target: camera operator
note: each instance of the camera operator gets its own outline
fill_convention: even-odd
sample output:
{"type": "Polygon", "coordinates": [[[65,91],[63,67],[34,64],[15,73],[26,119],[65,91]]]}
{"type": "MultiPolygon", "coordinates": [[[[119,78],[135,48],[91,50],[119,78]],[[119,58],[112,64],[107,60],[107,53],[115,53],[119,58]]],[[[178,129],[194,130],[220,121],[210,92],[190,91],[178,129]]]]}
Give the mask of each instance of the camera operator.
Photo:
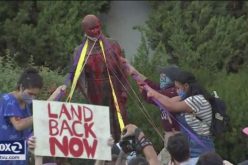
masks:
{"type": "MultiPolygon", "coordinates": [[[[132,124],[128,124],[124,129],[122,135],[120,143],[121,151],[117,160],[116,165],[120,165],[124,163],[123,160],[127,161],[126,160],[127,157],[130,152],[135,152],[139,153],[143,152],[144,155],[149,165],[158,165],[160,164],[158,158],[157,159],[157,154],[155,151],[151,142],[144,134],[141,129],[139,129],[136,125],[132,124]]],[[[128,162],[132,163],[132,159],[128,162]]],[[[137,158],[132,158],[134,159],[136,159],[137,158]]]]}

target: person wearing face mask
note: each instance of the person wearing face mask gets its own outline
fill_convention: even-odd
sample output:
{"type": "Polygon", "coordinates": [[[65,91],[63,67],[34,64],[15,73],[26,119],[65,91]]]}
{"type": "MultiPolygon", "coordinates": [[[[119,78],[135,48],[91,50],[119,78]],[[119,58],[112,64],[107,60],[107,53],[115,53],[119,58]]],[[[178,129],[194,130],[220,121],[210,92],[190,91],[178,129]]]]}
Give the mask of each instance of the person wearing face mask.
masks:
{"type": "Polygon", "coordinates": [[[144,86],[147,91],[147,96],[154,99],[158,100],[162,105],[172,112],[178,112],[182,114],[177,118],[184,127],[181,130],[184,134],[188,136],[190,147],[190,157],[198,157],[202,154],[209,151],[214,151],[214,146],[213,139],[210,132],[210,127],[212,120],[212,111],[211,102],[213,101],[214,97],[209,94],[197,81],[195,77],[192,73],[186,71],[182,71],[174,77],[175,85],[180,99],[176,99],[167,97],[157,92],[148,86],[144,86]],[[185,130],[186,127],[192,134],[185,130]],[[194,134],[196,138],[191,135],[194,134]],[[200,117],[203,121],[199,120],[200,117]]]}
{"type": "MultiPolygon", "coordinates": [[[[101,30],[101,23],[99,19],[94,15],[90,14],[85,16],[82,20],[82,29],[85,33],[82,44],[75,48],[73,58],[73,63],[70,71],[72,86],[75,80],[77,89],[82,93],[85,100],[90,104],[106,106],[109,106],[110,110],[110,117],[111,133],[115,141],[118,142],[120,138],[120,130],[119,117],[117,117],[117,111],[120,112],[122,118],[125,125],[127,122],[127,113],[126,109],[127,97],[127,75],[125,70],[123,66],[120,61],[120,57],[124,57],[122,53],[121,49],[119,45],[116,41],[109,38],[105,37],[101,30]],[[81,71],[77,81],[76,78],[77,69],[81,71]],[[84,62],[80,63],[80,59],[84,57],[84,62]],[[116,101],[114,98],[113,93],[113,89],[116,96],[116,101]],[[77,68],[81,67],[81,69],[77,68]],[[116,106],[118,103],[118,107],[116,106]]],[[[73,94],[69,94],[69,102],[73,94]]]]}
{"type": "MultiPolygon", "coordinates": [[[[33,120],[32,116],[31,107],[32,100],[36,98],[41,89],[43,85],[42,77],[38,74],[37,70],[31,68],[27,68],[21,75],[17,83],[16,89],[12,92],[8,93],[2,95],[0,101],[0,141],[7,141],[26,140],[32,132],[32,128],[33,120]]],[[[9,161],[0,160],[0,165],[28,165],[28,159],[24,160],[7,160],[9,161]]],[[[62,85],[50,96],[50,100],[55,98],[58,93],[62,88],[62,85]]]]}
{"type": "MultiPolygon", "coordinates": [[[[144,100],[149,103],[157,105],[151,99],[147,97],[147,92],[143,89],[144,84],[148,85],[153,89],[160,93],[169,97],[174,97],[178,95],[176,89],[172,80],[174,76],[175,75],[179,73],[181,69],[174,65],[167,66],[165,67],[159,68],[160,75],[160,79],[159,83],[157,83],[149,79],[135,69],[127,60],[123,58],[122,61],[125,64],[127,68],[128,74],[132,76],[136,81],[136,82],[140,88],[140,90],[144,100]]],[[[175,119],[177,113],[171,113],[170,115],[166,113],[166,112],[162,110],[161,113],[161,124],[164,130],[164,148],[163,148],[158,156],[159,160],[164,164],[168,164],[168,163],[170,159],[170,155],[166,149],[168,138],[173,135],[179,132],[180,128],[178,124],[175,119]],[[172,115],[173,117],[169,116],[172,115]]]]}

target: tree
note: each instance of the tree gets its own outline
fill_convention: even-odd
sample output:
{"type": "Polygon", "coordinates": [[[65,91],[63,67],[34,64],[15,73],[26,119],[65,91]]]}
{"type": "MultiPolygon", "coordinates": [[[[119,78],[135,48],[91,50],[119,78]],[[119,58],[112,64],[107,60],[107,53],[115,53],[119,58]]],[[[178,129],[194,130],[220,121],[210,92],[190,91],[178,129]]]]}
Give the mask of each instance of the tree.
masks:
{"type": "MultiPolygon", "coordinates": [[[[242,64],[248,63],[245,56],[248,53],[246,43],[248,39],[246,28],[247,26],[247,18],[244,11],[240,17],[234,17],[232,12],[228,11],[229,2],[207,2],[209,1],[201,2],[196,1],[192,2],[175,1],[177,2],[161,2],[157,4],[157,2],[146,26],[145,34],[148,39],[148,43],[153,51],[161,43],[165,46],[167,53],[163,56],[172,57],[172,61],[182,66],[186,64],[189,67],[197,69],[200,68],[207,68],[214,72],[224,70],[229,67],[230,60],[235,61],[233,57],[238,56],[243,62],[242,64]]],[[[242,9],[247,7],[247,3],[242,3],[244,7],[242,9]]],[[[235,62],[240,64],[242,62],[235,62]]]]}
{"type": "Polygon", "coordinates": [[[89,13],[98,14],[101,12],[106,12],[109,6],[109,1],[55,1],[51,2],[47,1],[18,1],[14,2],[10,1],[1,2],[0,13],[1,30],[0,33],[3,37],[0,41],[1,45],[0,50],[0,55],[4,57],[4,53],[6,49],[10,49],[10,55],[16,60],[18,65],[26,66],[29,59],[32,58],[35,65],[48,67],[53,70],[57,69],[61,71],[67,66],[70,55],[73,51],[74,47],[80,43],[82,39],[81,20],[83,16],[89,13]]]}

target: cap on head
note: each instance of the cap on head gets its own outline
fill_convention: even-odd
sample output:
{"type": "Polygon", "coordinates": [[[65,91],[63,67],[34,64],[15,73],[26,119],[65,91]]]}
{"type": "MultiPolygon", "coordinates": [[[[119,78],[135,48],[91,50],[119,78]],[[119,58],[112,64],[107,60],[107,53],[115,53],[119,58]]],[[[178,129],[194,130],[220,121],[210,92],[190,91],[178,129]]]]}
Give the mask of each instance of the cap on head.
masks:
{"type": "Polygon", "coordinates": [[[160,75],[162,73],[163,73],[173,81],[174,81],[174,77],[176,77],[178,73],[182,70],[177,66],[175,65],[172,65],[168,66],[159,68],[160,75]]]}

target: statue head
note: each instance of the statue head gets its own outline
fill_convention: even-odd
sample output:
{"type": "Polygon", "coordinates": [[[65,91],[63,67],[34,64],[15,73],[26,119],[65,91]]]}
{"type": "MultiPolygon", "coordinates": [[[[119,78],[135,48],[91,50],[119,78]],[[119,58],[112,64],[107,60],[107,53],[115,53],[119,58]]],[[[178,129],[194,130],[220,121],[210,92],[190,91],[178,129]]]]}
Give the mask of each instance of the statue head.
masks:
{"type": "Polygon", "coordinates": [[[98,39],[101,34],[101,23],[99,19],[99,18],[94,15],[90,14],[91,15],[87,15],[83,18],[82,23],[82,29],[85,33],[85,34],[89,39],[94,41],[98,39]]]}

